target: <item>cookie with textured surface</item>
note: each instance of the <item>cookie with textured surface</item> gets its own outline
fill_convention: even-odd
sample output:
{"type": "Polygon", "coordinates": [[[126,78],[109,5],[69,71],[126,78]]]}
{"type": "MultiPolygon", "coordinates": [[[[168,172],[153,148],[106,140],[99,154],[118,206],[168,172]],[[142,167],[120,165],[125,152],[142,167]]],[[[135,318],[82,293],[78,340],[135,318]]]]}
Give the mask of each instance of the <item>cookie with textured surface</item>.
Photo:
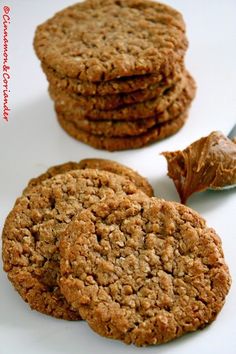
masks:
{"type": "Polygon", "coordinates": [[[43,181],[56,175],[60,174],[65,173],[72,170],[91,169],[96,169],[104,171],[112,172],[112,173],[126,177],[131,180],[134,184],[150,197],[154,194],[153,190],[146,178],[142,176],[132,169],[126,166],[115,161],[105,159],[95,158],[91,158],[89,159],[84,159],[78,162],[69,162],[51,167],[44,173],[39,176],[34,178],[29,181],[28,185],[25,190],[26,192],[30,188],[37,185],[43,181]]]}
{"type": "Polygon", "coordinates": [[[180,95],[184,88],[184,87],[193,85],[193,80],[190,76],[186,74],[176,83],[171,87],[165,91],[161,95],[157,96],[150,100],[145,101],[132,104],[125,105],[111,110],[105,110],[91,109],[81,106],[77,100],[72,98],[68,94],[67,96],[63,95],[52,96],[55,101],[56,110],[62,113],[67,112],[71,112],[78,119],[82,119],[87,118],[91,120],[130,120],[146,118],[160,113],[165,111],[180,95]]]}
{"type": "Polygon", "coordinates": [[[127,105],[143,102],[153,99],[158,96],[162,95],[170,89],[174,84],[174,82],[165,82],[165,85],[159,84],[155,84],[150,86],[144,90],[139,90],[129,93],[123,93],[107,95],[102,96],[96,95],[84,95],[72,93],[69,93],[65,90],[59,89],[53,85],[49,84],[49,93],[52,99],[59,102],[63,101],[65,105],[69,105],[73,102],[78,107],[82,107],[89,110],[110,110],[127,105]]]}
{"type": "Polygon", "coordinates": [[[229,271],[224,259],[221,242],[214,230],[207,227],[205,222],[200,215],[183,205],[154,198],[144,198],[136,196],[111,199],[95,204],[89,209],[83,211],[73,219],[61,239],[60,247],[61,253],[61,274],[60,287],[66,298],[88,323],[93,330],[103,336],[121,340],[128,344],[132,343],[138,346],[164,343],[184,334],[204,327],[215,319],[223,305],[231,283],[229,271]]]}
{"type": "Polygon", "coordinates": [[[185,34],[185,25],[181,14],[177,11],[166,5],[147,0],[88,0],[69,7],[59,12],[37,28],[34,40],[34,48],[40,60],[63,75],[93,82],[110,80],[122,77],[159,72],[165,76],[171,65],[175,66],[176,61],[181,60],[185,54],[188,44],[185,34]]]}
{"type": "MultiPolygon", "coordinates": [[[[175,118],[184,112],[188,109],[195,95],[195,85],[192,80],[182,91],[177,99],[170,105],[169,105],[165,111],[156,115],[152,117],[148,117],[143,119],[117,120],[93,120],[85,118],[86,119],[77,119],[77,115],[75,113],[66,111],[63,115],[64,119],[75,124],[77,128],[89,133],[96,135],[100,135],[108,137],[121,137],[134,136],[139,135],[146,132],[150,128],[157,124],[169,121],[175,118]]],[[[61,110],[56,107],[55,108],[60,116],[61,110]]]]}
{"type": "Polygon", "coordinates": [[[62,128],[70,135],[76,139],[93,147],[99,149],[104,149],[110,151],[114,151],[130,149],[140,148],[165,138],[174,134],[178,132],[183,126],[186,121],[188,116],[188,112],[186,111],[174,119],[163,123],[157,124],[149,129],[145,132],[139,135],[134,136],[114,137],[109,137],[102,135],[97,135],[89,133],[77,127],[76,122],[66,120],[63,115],[59,114],[57,116],[58,121],[62,128]]]}
{"type": "Polygon", "coordinates": [[[67,172],[47,179],[25,191],[23,195],[17,200],[12,210],[5,221],[2,237],[3,242],[2,253],[4,269],[7,273],[9,279],[21,296],[32,308],[49,315],[59,318],[73,320],[80,319],[79,313],[72,308],[61,293],[58,284],[60,273],[60,264],[59,241],[64,230],[75,214],[97,202],[109,196],[113,198],[123,194],[127,195],[135,193],[139,193],[149,198],[127,178],[105,171],[87,169],[67,172]]]}
{"type": "Polygon", "coordinates": [[[78,94],[85,96],[103,96],[116,95],[127,94],[138,91],[142,90],[146,90],[152,86],[162,86],[171,82],[175,82],[178,78],[184,71],[184,66],[183,61],[180,62],[176,61],[174,68],[169,68],[168,72],[164,75],[160,73],[137,75],[106,81],[92,82],[79,80],[70,78],[62,75],[51,68],[47,66],[43,63],[41,63],[42,68],[50,84],[54,86],[58,90],[64,90],[69,93],[73,93],[78,94]]]}

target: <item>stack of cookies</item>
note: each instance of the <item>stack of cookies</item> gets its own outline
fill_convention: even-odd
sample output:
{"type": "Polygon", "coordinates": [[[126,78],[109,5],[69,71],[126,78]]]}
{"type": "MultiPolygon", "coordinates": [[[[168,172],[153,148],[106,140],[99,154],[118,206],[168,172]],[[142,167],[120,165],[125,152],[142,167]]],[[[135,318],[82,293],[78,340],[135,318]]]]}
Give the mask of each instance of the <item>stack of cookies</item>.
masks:
{"type": "Polygon", "coordinates": [[[169,136],[177,132],[185,123],[190,105],[196,90],[194,80],[186,70],[184,64],[184,58],[188,43],[185,32],[185,24],[180,13],[168,6],[148,0],[88,0],[84,2],[76,4],[60,12],[37,28],[34,41],[34,46],[48,80],[50,95],[54,101],[58,121],[65,131],[75,138],[96,148],[112,151],[141,147],[169,136]]]}
{"type": "Polygon", "coordinates": [[[30,181],[8,216],[3,229],[3,263],[9,279],[22,297],[32,308],[54,317],[72,320],[86,320],[92,329],[102,336],[121,340],[128,344],[132,343],[139,346],[163,343],[204,326],[213,321],[223,305],[230,286],[230,276],[224,258],[220,240],[214,230],[207,227],[205,221],[197,213],[183,205],[154,198],[152,189],[147,180],[130,169],[115,162],[97,159],[84,160],[79,163],[69,163],[51,168],[44,174],[30,181]]]}

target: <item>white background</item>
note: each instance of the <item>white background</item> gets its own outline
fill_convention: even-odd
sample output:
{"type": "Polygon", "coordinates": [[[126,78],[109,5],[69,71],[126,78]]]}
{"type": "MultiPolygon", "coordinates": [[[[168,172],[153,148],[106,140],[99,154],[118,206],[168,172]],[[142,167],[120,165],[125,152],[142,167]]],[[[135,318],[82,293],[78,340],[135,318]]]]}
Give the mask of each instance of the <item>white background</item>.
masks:
{"type": "MultiPolygon", "coordinates": [[[[7,214],[29,179],[43,172],[50,166],[71,160],[77,161],[87,157],[100,157],[116,160],[134,168],[149,179],[155,189],[156,195],[171,200],[179,200],[171,180],[166,175],[166,162],[158,153],[167,150],[174,150],[182,148],[213,130],[221,130],[226,134],[236,122],[236,95],[235,91],[236,79],[236,1],[209,0],[175,1],[165,1],[182,12],[186,21],[190,46],[186,59],[187,66],[197,81],[198,89],[197,96],[192,106],[188,122],[178,134],[161,142],[142,149],[113,153],[96,150],[74,140],[65,134],[56,122],[52,104],[47,93],[47,83],[32,47],[33,36],[36,26],[67,5],[73,4],[71,0],[60,0],[54,1],[11,0],[1,3],[1,19],[3,4],[11,7],[11,22],[9,28],[9,62],[11,67],[10,94],[9,105],[11,109],[8,123],[4,122],[0,115],[0,217],[1,229],[7,214]]],[[[225,305],[215,322],[204,330],[183,337],[165,345],[140,349],[100,337],[92,332],[84,322],[69,322],[52,318],[30,310],[29,306],[22,301],[9,282],[4,272],[0,269],[0,354],[52,354],[56,353],[111,354],[131,353],[192,354],[197,353],[236,354],[236,197],[235,190],[220,192],[209,191],[193,196],[189,201],[189,205],[203,215],[209,225],[215,228],[222,239],[225,255],[233,280],[232,286],[225,305]]]]}

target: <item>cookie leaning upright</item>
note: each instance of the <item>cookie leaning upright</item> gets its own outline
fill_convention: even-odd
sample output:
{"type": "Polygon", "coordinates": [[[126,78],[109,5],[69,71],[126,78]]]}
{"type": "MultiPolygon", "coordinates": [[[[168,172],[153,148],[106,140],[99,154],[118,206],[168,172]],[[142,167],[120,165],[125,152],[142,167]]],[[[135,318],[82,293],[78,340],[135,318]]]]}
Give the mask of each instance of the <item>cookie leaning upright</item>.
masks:
{"type": "MultiPolygon", "coordinates": [[[[159,134],[159,118],[155,117],[158,127],[153,128],[152,139],[143,138],[142,134],[150,127],[150,118],[157,113],[163,113],[182,95],[182,91],[189,85],[184,64],[184,56],[188,46],[183,18],[179,12],[166,5],[147,0],[87,0],[65,9],[38,27],[35,34],[34,46],[48,80],[50,94],[55,103],[55,107],[58,120],[64,130],[70,135],[81,141],[98,148],[110,150],[119,150],[143,146],[177,132],[183,124],[175,124],[174,130],[171,120],[177,117],[171,115],[168,120],[171,125],[164,135],[159,134]],[[131,141],[123,143],[115,140],[114,145],[107,141],[108,136],[112,138],[123,138],[130,137],[131,141]],[[148,124],[140,121],[131,132],[133,120],[142,118],[149,120],[148,124]],[[101,123],[104,119],[111,128],[109,132],[101,123]],[[117,129],[117,120],[125,120],[122,125],[122,129],[117,129]],[[141,144],[133,143],[132,138],[137,136],[141,140],[141,144]]],[[[195,86],[192,96],[182,113],[188,109],[195,93],[195,86]]]]}
{"type": "Polygon", "coordinates": [[[60,291],[58,281],[60,277],[60,264],[59,243],[62,233],[75,214],[97,202],[109,196],[113,198],[122,194],[128,195],[138,193],[149,198],[126,177],[102,170],[92,169],[71,170],[57,175],[57,171],[73,168],[75,164],[65,164],[45,174],[50,177],[45,179],[41,176],[36,180],[30,182],[32,186],[27,187],[21,197],[17,199],[15,205],[5,221],[2,237],[3,244],[2,253],[4,269],[7,273],[9,279],[24,300],[34,309],[45,314],[60,318],[71,320],[80,319],[79,313],[69,305],[60,291]]]}
{"type": "Polygon", "coordinates": [[[70,304],[77,310],[95,332],[103,336],[121,340],[128,344],[132,343],[139,346],[164,343],[184,334],[204,327],[215,319],[223,305],[231,283],[229,271],[225,262],[220,239],[213,229],[209,228],[199,214],[180,204],[153,198],[142,198],[136,195],[111,199],[95,204],[75,217],[66,230],[61,239],[61,271],[62,277],[60,281],[61,290],[70,304]]]}

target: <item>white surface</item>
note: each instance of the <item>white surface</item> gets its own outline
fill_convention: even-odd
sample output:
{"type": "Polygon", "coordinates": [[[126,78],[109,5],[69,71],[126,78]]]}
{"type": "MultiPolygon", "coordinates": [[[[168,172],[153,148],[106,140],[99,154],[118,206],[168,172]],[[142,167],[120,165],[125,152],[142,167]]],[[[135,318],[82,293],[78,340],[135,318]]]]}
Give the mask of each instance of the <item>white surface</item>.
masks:
{"type": "MultiPolygon", "coordinates": [[[[29,179],[43,172],[50,166],[70,160],[77,160],[88,157],[99,157],[113,159],[132,167],[148,178],[155,188],[157,195],[170,200],[179,200],[172,182],[166,175],[166,164],[163,157],[159,156],[160,151],[180,149],[213,130],[221,130],[226,134],[236,121],[236,96],[235,92],[236,72],[235,68],[236,58],[236,27],[235,22],[236,2],[216,0],[166,1],[183,12],[186,21],[190,46],[187,56],[187,66],[197,80],[198,92],[190,113],[190,117],[186,125],[177,135],[149,147],[137,150],[113,153],[96,150],[74,140],[65,134],[58,125],[54,116],[52,104],[48,96],[46,81],[32,47],[32,41],[36,25],[47,19],[56,11],[73,3],[69,0],[48,1],[10,0],[3,4],[11,7],[11,19],[9,39],[9,55],[11,70],[10,87],[11,91],[9,103],[11,110],[8,124],[0,120],[0,214],[1,228],[7,214],[29,179]]],[[[202,331],[185,336],[168,344],[156,347],[138,348],[102,338],[92,332],[84,322],[70,322],[54,319],[31,310],[21,299],[8,281],[6,275],[0,269],[0,354],[46,354],[63,353],[104,354],[145,353],[192,354],[197,353],[236,354],[236,284],[236,205],[235,190],[220,192],[209,191],[192,197],[188,204],[206,217],[208,225],[214,227],[222,238],[225,256],[231,271],[233,283],[224,308],[214,323],[202,331]]]]}

